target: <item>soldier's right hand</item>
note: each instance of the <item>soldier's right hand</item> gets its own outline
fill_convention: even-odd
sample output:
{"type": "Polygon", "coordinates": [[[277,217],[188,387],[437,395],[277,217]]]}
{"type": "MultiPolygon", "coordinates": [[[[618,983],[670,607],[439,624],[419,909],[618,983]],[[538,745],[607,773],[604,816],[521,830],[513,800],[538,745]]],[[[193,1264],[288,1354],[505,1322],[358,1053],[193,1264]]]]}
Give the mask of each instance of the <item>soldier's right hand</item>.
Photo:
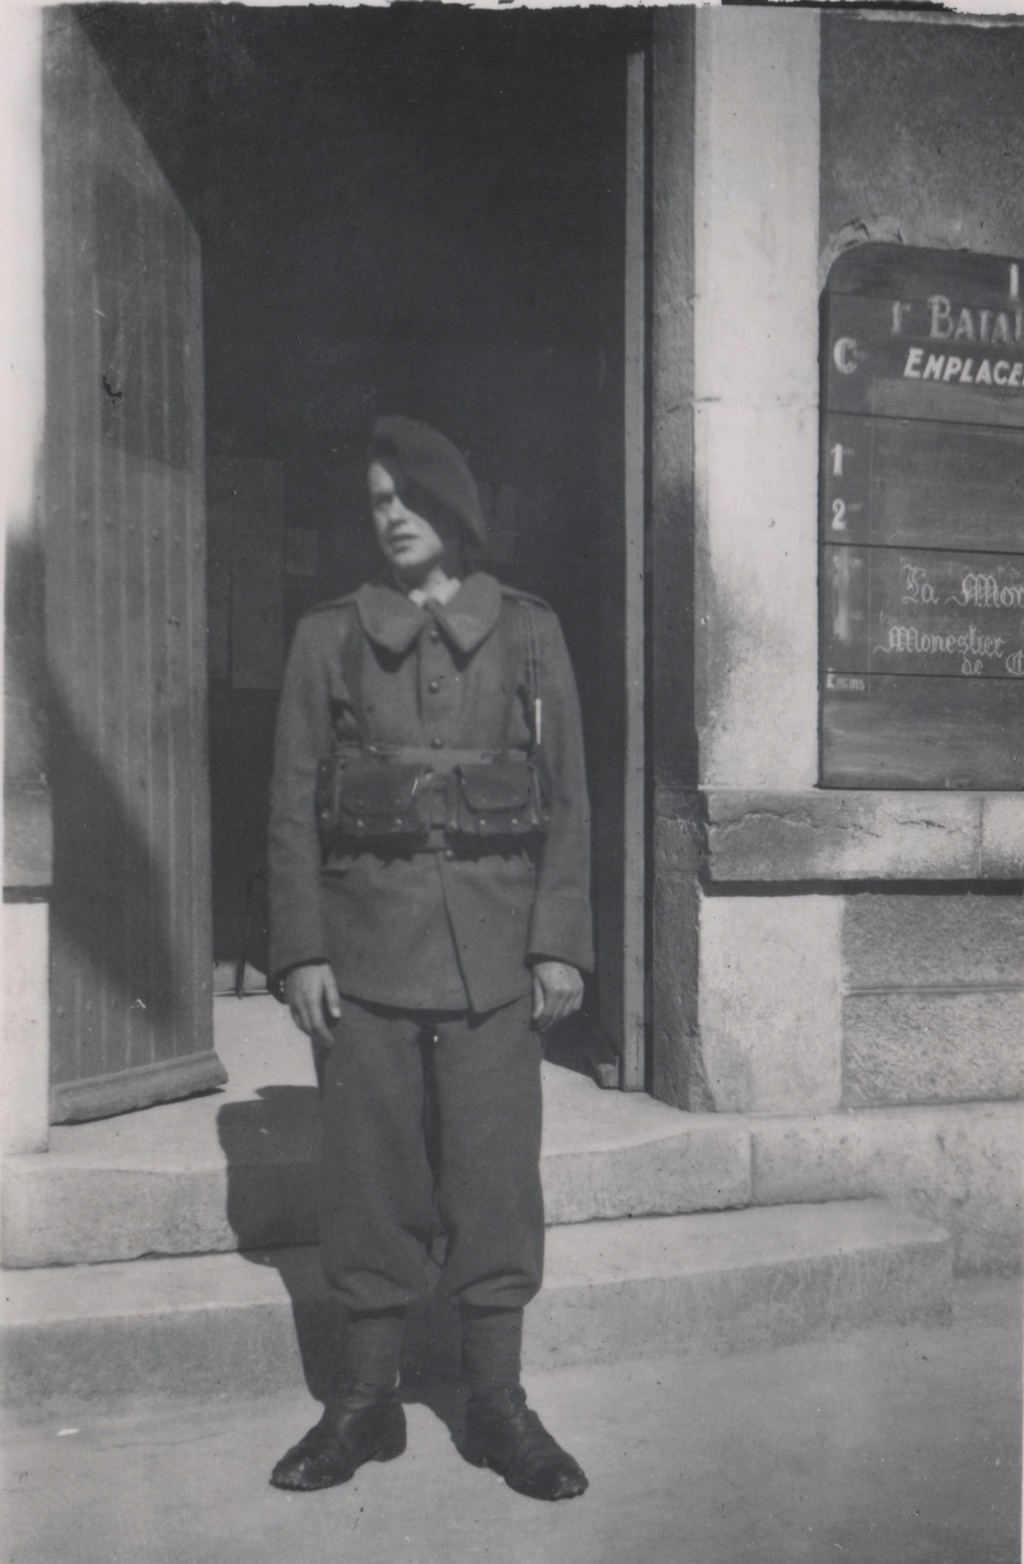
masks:
{"type": "Polygon", "coordinates": [[[315,963],[291,969],[284,979],[284,995],[294,1022],[303,1032],[328,1046],[334,1041],[330,1027],[341,1015],[340,996],[331,966],[327,963],[315,963]]]}

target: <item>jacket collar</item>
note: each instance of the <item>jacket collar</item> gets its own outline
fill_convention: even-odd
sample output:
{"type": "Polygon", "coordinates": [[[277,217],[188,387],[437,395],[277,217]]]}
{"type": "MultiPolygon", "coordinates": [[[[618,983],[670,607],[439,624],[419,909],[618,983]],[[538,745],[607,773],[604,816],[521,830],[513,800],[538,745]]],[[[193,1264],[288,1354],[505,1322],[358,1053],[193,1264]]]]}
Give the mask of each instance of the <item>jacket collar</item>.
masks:
{"type": "Polygon", "coordinates": [[[501,605],[501,590],[495,578],[484,572],[475,572],[467,578],[447,606],[432,602],[421,609],[402,593],[390,587],[368,584],[358,590],[356,601],[361,624],[369,639],[395,655],[404,655],[415,641],[429,618],[434,618],[448,639],[463,653],[469,654],[491,633],[499,617],[501,605]]]}

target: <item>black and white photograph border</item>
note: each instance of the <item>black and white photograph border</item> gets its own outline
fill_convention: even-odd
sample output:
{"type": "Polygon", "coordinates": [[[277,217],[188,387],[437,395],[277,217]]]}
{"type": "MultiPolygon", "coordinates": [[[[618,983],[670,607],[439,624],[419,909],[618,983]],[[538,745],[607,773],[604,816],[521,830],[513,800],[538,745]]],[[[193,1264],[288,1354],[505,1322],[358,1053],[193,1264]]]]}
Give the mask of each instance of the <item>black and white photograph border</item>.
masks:
{"type": "Polygon", "coordinates": [[[348,1556],[372,1564],[821,1564],[1017,1564],[1021,1554],[1024,837],[1024,6],[430,4],[284,6],[144,3],[41,6],[5,1],[0,19],[0,400],[5,528],[3,1053],[0,1104],[0,1554],[5,1564],[277,1564],[348,1556]]]}

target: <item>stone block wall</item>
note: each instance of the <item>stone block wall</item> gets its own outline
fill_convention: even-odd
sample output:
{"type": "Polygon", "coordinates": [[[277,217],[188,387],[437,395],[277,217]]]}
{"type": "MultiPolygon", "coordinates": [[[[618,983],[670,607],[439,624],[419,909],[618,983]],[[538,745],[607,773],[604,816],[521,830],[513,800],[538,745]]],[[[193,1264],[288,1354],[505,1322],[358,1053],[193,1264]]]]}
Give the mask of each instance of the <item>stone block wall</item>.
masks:
{"type": "Polygon", "coordinates": [[[720,895],[704,893],[700,901],[699,1044],[707,1102],[718,1112],[822,1113],[838,1108],[841,1100],[840,977],[839,954],[843,898],[832,895],[777,897],[769,895],[720,895]]]}
{"type": "Polygon", "coordinates": [[[705,840],[697,916],[699,939],[697,1016],[692,1043],[703,1093],[690,1095],[690,1108],[796,1114],[848,1109],[1016,1100],[1024,1095],[1024,909],[1017,855],[1003,849],[1024,819],[1024,796],[859,792],[768,794],[735,790],[706,792],[705,840]],[[997,804],[995,832],[989,832],[990,806],[997,804]]]}
{"type": "MultiPolygon", "coordinates": [[[[904,795],[888,794],[889,817],[916,863],[886,864],[892,888],[847,896],[842,925],[842,1101],[848,1107],[1014,1099],[1024,1094],[1024,941],[1024,800],[1014,795],[912,795],[924,812],[912,823],[904,795]],[[946,885],[905,886],[906,878],[935,882],[948,876],[946,885]]],[[[1014,129],[1018,124],[1024,37],[1020,29],[964,25],[937,27],[909,17],[882,28],[866,18],[826,16],[821,21],[820,253],[819,282],[841,248],[874,238],[914,245],[1013,255],[1024,251],[1024,147],[1014,129]]]]}
{"type": "Polygon", "coordinates": [[[837,1110],[1019,1100],[1024,1096],[1024,902],[1013,884],[1005,894],[898,889],[851,893],[839,886],[808,894],[779,894],[779,887],[759,886],[757,894],[735,894],[711,884],[698,896],[699,978],[696,1026],[690,1044],[697,1057],[699,1086],[685,1106],[721,1112],[816,1114],[837,1110]]]}
{"type": "Polygon", "coordinates": [[[1014,1099],[1024,1095],[1024,900],[1012,890],[1009,895],[876,893],[846,897],[842,925],[842,1094],[844,1107],[866,1107],[902,1104],[1014,1099]]]}
{"type": "MultiPolygon", "coordinates": [[[[670,469],[666,429],[678,430],[688,409],[692,433],[692,519],[677,502],[678,562],[689,568],[695,606],[692,757],[688,765],[659,766],[655,740],[655,1093],[692,1109],[792,1114],[1012,1099],[1024,1094],[1024,906],[1024,797],[1010,794],[824,790],[818,785],[817,650],[818,307],[821,282],[838,248],[873,237],[1019,251],[1024,244],[1024,183],[991,166],[990,138],[1019,111],[1002,37],[982,28],[736,9],[699,11],[693,20],[692,204],[656,139],[654,172],[657,252],[677,261],[672,287],[655,271],[654,495],[670,469]],[[944,174],[938,129],[956,106],[959,208],[944,174]],[[681,298],[693,298],[690,355],[663,324],[681,298]],[[998,230],[983,227],[988,206],[999,208],[998,230]]],[[[666,722],[668,644],[654,619],[656,723],[666,722]]],[[[656,88],[673,55],[655,37],[655,123],[669,122],[656,88]]],[[[1024,35],[1011,34],[1013,61],[1024,61],[1024,35]]],[[[655,570],[673,564],[663,541],[655,570]]],[[[679,713],[689,712],[690,692],[678,692],[679,713]]],[[[670,530],[658,511],[659,539],[670,530]]]]}

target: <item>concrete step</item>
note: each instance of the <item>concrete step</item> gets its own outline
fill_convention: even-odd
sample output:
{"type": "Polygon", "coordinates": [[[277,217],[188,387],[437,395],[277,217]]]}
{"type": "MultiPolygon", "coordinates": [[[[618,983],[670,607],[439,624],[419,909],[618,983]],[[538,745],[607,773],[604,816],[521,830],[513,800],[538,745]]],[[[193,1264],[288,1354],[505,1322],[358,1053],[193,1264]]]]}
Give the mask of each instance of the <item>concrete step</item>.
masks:
{"type": "MultiPolygon", "coordinates": [[[[48,1153],[6,1158],[2,1177],[2,1264],[11,1268],[109,1262],[149,1255],[196,1254],[312,1243],[315,1239],[319,1125],[315,1079],[309,1046],[274,999],[263,997],[215,1000],[215,1045],[230,1074],[226,1091],[101,1121],[54,1127],[48,1153]]],[[[640,1095],[603,1091],[585,1077],[545,1063],[544,1181],[548,1221],[553,1225],[639,1214],[677,1213],[746,1205],[750,1200],[750,1141],[748,1125],[739,1117],[695,1118],[640,1095]]]]}
{"type": "MultiPolygon", "coordinates": [[[[880,1109],[802,1117],[686,1114],[637,1094],[601,1091],[588,1078],[545,1064],[544,1182],[551,1226],[632,1215],[668,1214],[827,1200],[890,1198],[952,1232],[958,1270],[1008,1273],[1020,1269],[1022,1248],[1024,1103],[972,1103],[880,1109]]],[[[215,1044],[230,1073],[226,1091],[90,1124],[55,1126],[49,1153],[5,1159],[0,1176],[2,1264],[13,1268],[106,1262],[148,1256],[299,1246],[314,1240],[319,1123],[309,1047],[280,1006],[266,996],[215,1000],[215,1044]]]]}
{"type": "MultiPolygon", "coordinates": [[[[945,1231],[884,1201],[861,1201],[562,1225],[549,1233],[546,1286],[528,1313],[526,1369],[668,1354],[721,1352],[822,1338],[883,1322],[942,1321],[950,1315],[952,1279],[950,1243],[945,1231]]],[[[6,1273],[1,1334],[5,1402],[17,1405],[79,1401],[141,1391],[153,1396],[259,1394],[307,1384],[321,1390],[338,1320],[322,1281],[314,1248],[159,1259],[6,1273]]],[[[411,1331],[412,1362],[421,1369],[453,1363],[453,1310],[436,1302],[421,1312],[411,1331]]]]}

